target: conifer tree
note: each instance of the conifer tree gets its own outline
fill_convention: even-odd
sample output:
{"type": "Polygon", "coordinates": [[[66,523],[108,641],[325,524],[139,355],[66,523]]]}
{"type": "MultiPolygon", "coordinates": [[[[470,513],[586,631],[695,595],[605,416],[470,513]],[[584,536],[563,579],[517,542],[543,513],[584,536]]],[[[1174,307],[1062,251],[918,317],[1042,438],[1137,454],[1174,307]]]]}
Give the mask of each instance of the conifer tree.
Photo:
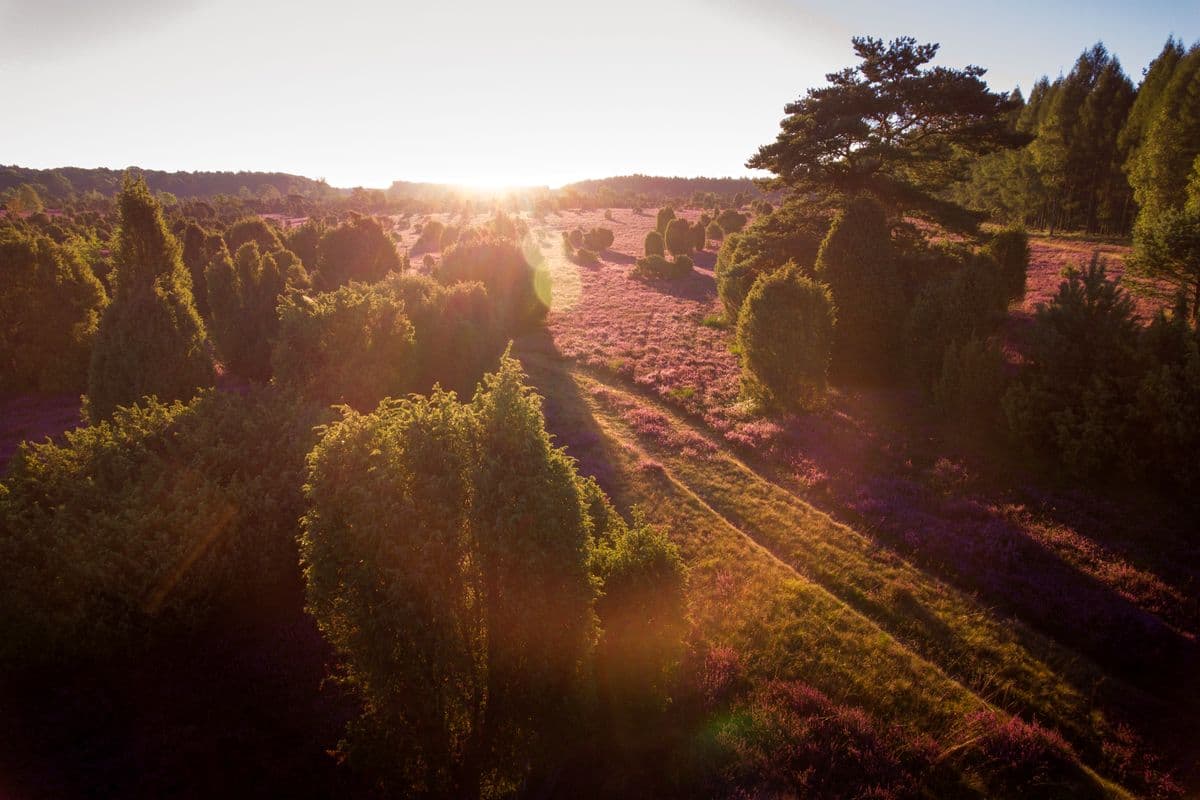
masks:
{"type": "Polygon", "coordinates": [[[900,340],[905,311],[903,290],[890,237],[890,229],[883,208],[870,198],[860,197],[852,201],[836,218],[818,253],[815,268],[816,277],[829,286],[836,312],[831,368],[833,372],[852,377],[876,379],[890,375],[896,366],[894,356],[900,340]]]}
{"type": "Polygon", "coordinates": [[[86,413],[93,422],[109,417],[117,406],[127,405],[151,394],[165,402],[190,399],[198,388],[211,385],[214,377],[211,358],[208,353],[204,326],[195,308],[188,272],[182,263],[180,244],[166,227],[160,207],[141,177],[127,177],[117,201],[120,221],[114,256],[113,297],[101,320],[90,364],[86,413]]]}
{"type": "Polygon", "coordinates": [[[1185,205],[1188,187],[1195,161],[1200,154],[1200,45],[1195,45],[1180,58],[1163,90],[1130,173],[1130,179],[1140,210],[1140,217],[1150,218],[1168,209],[1180,209],[1185,205]]]}
{"type": "Polygon", "coordinates": [[[267,381],[271,376],[271,346],[279,326],[276,305],[287,284],[274,253],[262,255],[256,242],[252,240],[240,246],[232,260],[224,245],[209,265],[206,274],[212,317],[210,325],[213,339],[228,369],[234,374],[257,381],[267,381]]]}

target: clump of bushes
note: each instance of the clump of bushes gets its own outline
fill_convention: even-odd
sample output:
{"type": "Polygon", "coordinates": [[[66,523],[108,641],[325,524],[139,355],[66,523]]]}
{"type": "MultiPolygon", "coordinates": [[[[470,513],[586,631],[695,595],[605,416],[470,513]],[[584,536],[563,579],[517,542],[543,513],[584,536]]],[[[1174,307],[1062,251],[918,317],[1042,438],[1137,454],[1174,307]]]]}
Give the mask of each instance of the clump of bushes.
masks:
{"type": "Polygon", "coordinates": [[[708,223],[705,230],[705,235],[708,240],[723,240],[725,236],[725,232],[715,220],[708,223]]]}
{"type": "Polygon", "coordinates": [[[127,178],[117,201],[120,219],[115,248],[114,294],[99,323],[90,362],[85,414],[94,422],[108,417],[119,406],[128,405],[152,394],[165,401],[192,398],[199,388],[211,386],[214,379],[213,364],[207,350],[207,334],[193,302],[190,278],[181,258],[180,244],[167,228],[158,204],[141,178],[127,178]]]}
{"type": "Polygon", "coordinates": [[[46,392],[80,391],[86,386],[92,346],[102,313],[108,301],[103,286],[90,269],[78,247],[71,244],[57,244],[46,235],[10,228],[0,229],[0,394],[29,391],[46,392]]]}
{"type": "Polygon", "coordinates": [[[422,224],[418,238],[414,245],[414,250],[427,249],[439,249],[445,226],[439,220],[433,219],[429,219],[422,224]]]}
{"type": "Polygon", "coordinates": [[[463,282],[479,282],[484,285],[497,310],[498,317],[506,330],[513,330],[540,322],[548,312],[551,299],[550,277],[539,247],[529,239],[520,244],[506,240],[485,238],[473,243],[456,245],[444,254],[435,271],[435,278],[445,285],[463,282]]]}
{"type": "Polygon", "coordinates": [[[232,259],[223,245],[209,265],[206,274],[211,312],[211,334],[226,366],[232,373],[255,381],[267,381],[271,375],[271,345],[278,327],[277,304],[288,285],[288,277],[282,264],[297,268],[298,262],[286,251],[262,254],[254,240],[242,245],[232,259]]]}
{"type": "Polygon", "coordinates": [[[345,403],[360,409],[372,407],[383,397],[403,393],[414,375],[414,329],[406,314],[403,302],[381,287],[350,283],[334,291],[314,296],[288,295],[279,305],[279,328],[271,359],[275,378],[278,384],[322,404],[345,403]]]}
{"type": "Polygon", "coordinates": [[[693,263],[690,257],[682,255],[669,259],[661,255],[649,255],[637,260],[633,273],[637,276],[654,279],[676,279],[685,277],[693,272],[693,263]]]}
{"type": "Polygon", "coordinates": [[[825,391],[836,317],[828,288],[802,275],[792,262],[784,268],[758,278],[742,306],[737,326],[737,344],[742,358],[743,384],[748,394],[769,406],[785,410],[810,408],[821,403],[825,391]]]}
{"type": "Polygon", "coordinates": [[[748,221],[748,217],[740,213],[733,209],[724,209],[718,214],[715,220],[723,231],[727,234],[736,233],[742,230],[748,221]]]}
{"type": "Polygon", "coordinates": [[[1004,356],[993,343],[973,336],[964,342],[952,341],[945,347],[940,374],[932,388],[935,405],[945,417],[961,427],[982,436],[998,429],[1001,423],[1000,399],[1006,388],[1004,356]]]}
{"type": "Polygon", "coordinates": [[[389,272],[401,270],[401,260],[395,244],[376,218],[354,214],[350,220],[324,233],[319,243],[314,286],[321,291],[331,291],[352,281],[373,282],[383,279],[389,272]]]}
{"type": "Polygon", "coordinates": [[[225,230],[223,238],[229,251],[235,253],[245,244],[249,242],[256,243],[260,252],[266,253],[281,249],[283,245],[275,229],[259,216],[250,216],[237,220],[225,230]]]}
{"type": "Polygon", "coordinates": [[[0,490],[0,556],[9,567],[5,581],[0,582],[0,659],[21,662],[103,656],[138,647],[157,631],[173,635],[201,621],[213,607],[255,601],[299,578],[295,540],[301,513],[304,457],[313,442],[312,427],[320,421],[320,411],[265,387],[244,394],[205,392],[185,405],[148,399],[137,405],[117,409],[111,418],[66,434],[64,444],[23,444],[0,490]]]}
{"type": "Polygon", "coordinates": [[[829,228],[828,220],[822,212],[798,201],[790,201],[771,214],[759,218],[743,231],[732,233],[722,232],[723,242],[719,250],[715,271],[719,294],[729,319],[736,320],[746,294],[759,275],[792,261],[803,270],[810,273],[819,248],[829,228]]]}
{"type": "Polygon", "coordinates": [[[1002,274],[994,260],[987,256],[975,256],[949,275],[930,279],[918,295],[907,315],[904,331],[905,363],[911,377],[923,391],[930,391],[942,370],[947,348],[952,344],[960,346],[972,338],[985,339],[1005,317],[1008,296],[1002,274]]]}
{"type": "MultiPolygon", "coordinates": [[[[498,374],[488,377],[468,405],[445,393],[384,402],[369,416],[350,413],[327,430],[310,458],[306,493],[310,505],[301,542],[309,608],[337,653],[345,682],[362,699],[363,714],[349,726],[345,746],[351,765],[368,772],[381,786],[400,793],[417,786],[435,794],[478,796],[483,786],[516,785],[548,762],[572,724],[590,678],[596,629],[594,613],[597,581],[589,572],[593,562],[612,582],[612,604],[604,609],[618,642],[646,630],[660,636],[664,629],[649,615],[678,607],[649,595],[658,580],[678,576],[670,549],[639,525],[635,534],[604,525],[605,542],[592,562],[592,541],[599,515],[567,454],[553,446],[544,426],[539,399],[524,386],[517,362],[505,357],[498,374]]],[[[648,666],[657,675],[662,668],[651,658],[648,666]]]]}
{"type": "Polygon", "coordinates": [[[596,227],[584,234],[582,244],[587,249],[598,253],[608,249],[613,244],[615,237],[612,230],[605,228],[596,227]]]}
{"type": "Polygon", "coordinates": [[[835,219],[817,255],[815,276],[828,285],[837,309],[837,325],[834,338],[833,367],[835,372],[858,380],[878,380],[893,373],[906,311],[904,293],[890,239],[890,231],[883,208],[873,200],[860,197],[852,201],[835,219]]]}

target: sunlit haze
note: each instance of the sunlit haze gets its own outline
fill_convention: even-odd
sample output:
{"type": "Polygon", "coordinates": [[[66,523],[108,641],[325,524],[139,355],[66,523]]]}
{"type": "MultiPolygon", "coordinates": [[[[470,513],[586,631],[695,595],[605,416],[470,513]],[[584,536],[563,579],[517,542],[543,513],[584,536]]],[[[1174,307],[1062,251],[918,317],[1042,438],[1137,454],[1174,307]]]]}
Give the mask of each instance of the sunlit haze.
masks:
{"type": "Polygon", "coordinates": [[[196,0],[168,4],[141,0],[4,2],[0,2],[0,81],[5,119],[0,129],[0,162],[32,167],[136,165],[164,170],[274,170],[325,178],[333,185],[385,186],[395,179],[480,185],[547,184],[636,172],[685,176],[747,174],[744,162],[757,146],[773,138],[784,104],[852,60],[851,35],[911,36],[942,43],[941,64],[986,66],[993,88],[1029,87],[1040,74],[1066,72],[1081,49],[1102,39],[1135,81],[1171,32],[1190,44],[1200,33],[1197,3],[1017,2],[877,4],[863,0],[824,3],[777,0],[703,2],[614,0],[585,4],[532,0],[505,3],[427,2],[420,3],[196,0]]]}

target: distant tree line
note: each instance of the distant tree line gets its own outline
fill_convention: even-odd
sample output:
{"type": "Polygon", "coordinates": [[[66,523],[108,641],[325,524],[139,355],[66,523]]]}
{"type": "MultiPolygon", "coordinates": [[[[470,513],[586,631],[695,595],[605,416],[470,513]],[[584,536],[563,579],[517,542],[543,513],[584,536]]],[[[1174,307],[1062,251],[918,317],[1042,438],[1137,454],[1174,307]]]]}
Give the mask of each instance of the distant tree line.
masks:
{"type": "Polygon", "coordinates": [[[1135,87],[1115,57],[1100,43],[1082,53],[1069,73],[1052,81],[1043,76],[1033,87],[1027,101],[1013,93],[1018,102],[1005,117],[1012,132],[1030,140],[1027,148],[984,155],[973,163],[969,180],[950,191],[953,198],[1001,220],[1049,230],[1075,230],[1105,234],[1127,234],[1143,212],[1155,217],[1164,210],[1181,208],[1200,201],[1200,70],[1200,44],[1187,48],[1172,37],[1147,69],[1139,86],[1135,87]]]}

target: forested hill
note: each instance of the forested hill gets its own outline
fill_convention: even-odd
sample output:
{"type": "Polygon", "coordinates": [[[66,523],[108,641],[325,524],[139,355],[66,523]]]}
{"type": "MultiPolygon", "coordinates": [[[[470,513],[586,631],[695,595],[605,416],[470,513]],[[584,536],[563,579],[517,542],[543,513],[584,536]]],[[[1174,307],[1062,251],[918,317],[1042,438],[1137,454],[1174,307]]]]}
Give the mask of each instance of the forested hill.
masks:
{"type": "Polygon", "coordinates": [[[714,193],[721,196],[732,195],[739,192],[756,195],[761,192],[752,178],[668,177],[636,174],[581,181],[565,185],[561,190],[591,195],[607,191],[617,195],[643,195],[652,200],[658,198],[687,197],[695,193],[714,193]]]}
{"type": "MultiPolygon", "coordinates": [[[[221,194],[261,197],[264,193],[271,194],[273,190],[281,195],[296,194],[319,197],[338,192],[323,181],[281,172],[170,172],[130,167],[144,175],[148,185],[154,192],[165,191],[182,198],[205,197],[221,194]]],[[[14,166],[0,166],[0,195],[24,184],[32,185],[44,200],[64,199],[94,191],[106,196],[114,195],[121,190],[124,169],[62,167],[47,170],[14,166]]]]}

